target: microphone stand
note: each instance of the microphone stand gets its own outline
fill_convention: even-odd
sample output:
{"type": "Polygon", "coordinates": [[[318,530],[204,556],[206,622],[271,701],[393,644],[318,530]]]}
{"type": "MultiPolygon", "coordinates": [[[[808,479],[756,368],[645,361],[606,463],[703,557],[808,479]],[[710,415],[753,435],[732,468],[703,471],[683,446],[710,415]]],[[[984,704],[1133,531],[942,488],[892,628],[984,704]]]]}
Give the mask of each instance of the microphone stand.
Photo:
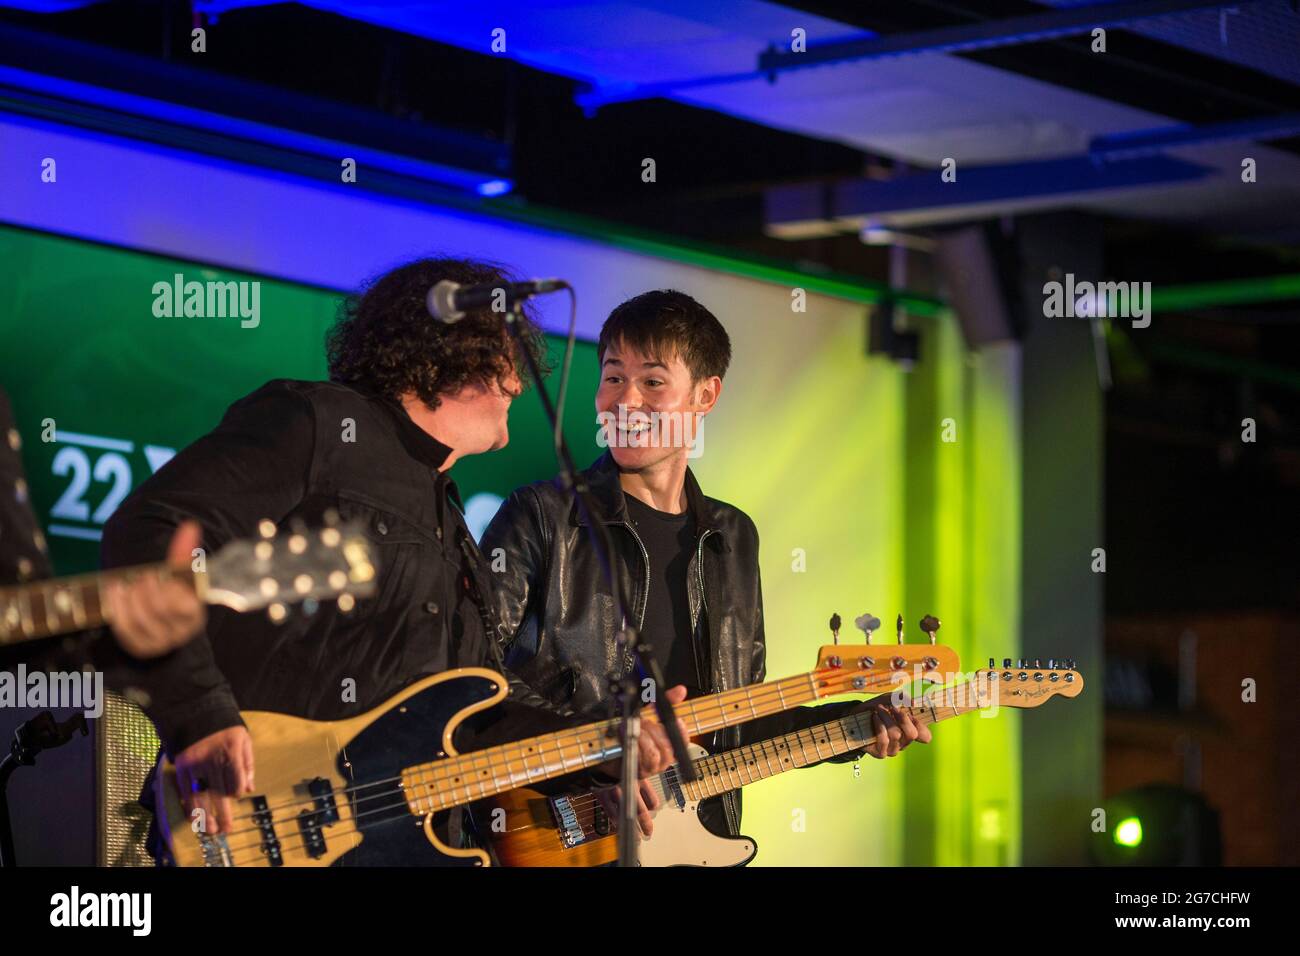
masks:
{"type": "Polygon", "coordinates": [[[506,314],[506,325],[524,357],[554,435],[562,485],[574,496],[613,599],[615,615],[623,623],[617,638],[619,648],[632,650],[635,674],[621,677],[616,672],[609,675],[610,684],[619,708],[621,723],[622,772],[618,840],[620,866],[636,866],[639,840],[636,816],[640,722],[637,704],[639,681],[648,674],[655,689],[654,700],[657,714],[668,735],[680,773],[689,782],[697,778],[671,704],[660,690],[665,687],[662,670],[649,645],[642,641],[637,630],[630,622],[620,580],[612,565],[613,542],[604,523],[596,520],[589,487],[575,465],[559,424],[556,410],[544,386],[537,362],[524,340],[517,323],[521,316],[521,298],[512,303],[506,314]]]}
{"type": "Polygon", "coordinates": [[[55,721],[51,711],[43,711],[16,728],[9,753],[0,763],[0,867],[16,867],[16,861],[7,795],[8,780],[19,766],[33,766],[37,755],[45,749],[61,746],[69,742],[78,729],[85,737],[89,732],[84,714],[78,713],[61,723],[55,721]]]}

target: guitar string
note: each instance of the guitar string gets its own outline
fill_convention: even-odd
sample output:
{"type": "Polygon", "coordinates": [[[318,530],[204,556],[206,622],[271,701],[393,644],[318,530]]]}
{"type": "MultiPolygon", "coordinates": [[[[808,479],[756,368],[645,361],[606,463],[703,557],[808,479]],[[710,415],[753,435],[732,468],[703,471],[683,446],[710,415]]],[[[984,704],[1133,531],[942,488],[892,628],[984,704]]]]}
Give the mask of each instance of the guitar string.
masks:
{"type": "MultiPolygon", "coordinates": [[[[761,759],[769,764],[759,772],[771,771],[768,776],[795,768],[782,766],[773,771],[769,762],[775,757],[779,759],[779,749],[768,754],[767,747],[777,747],[777,740],[788,740],[792,737],[796,738],[803,752],[803,758],[808,759],[805,737],[812,742],[818,759],[824,759],[817,741],[817,733],[828,734],[820,743],[832,747],[832,756],[838,755],[833,748],[843,745],[842,754],[863,743],[862,736],[849,736],[844,732],[850,724],[857,724],[860,729],[865,714],[855,714],[819,727],[809,728],[783,738],[774,738],[745,748],[750,755],[761,755],[761,759]]],[[[960,703],[961,695],[968,683],[941,691],[942,699],[936,700],[935,695],[925,698],[921,706],[914,705],[908,708],[914,718],[923,723],[934,723],[981,709],[983,705],[978,702],[978,692],[975,696],[976,704],[962,710],[960,703]],[[941,717],[935,711],[936,707],[954,711],[941,717]]],[[[392,819],[401,819],[410,808],[403,802],[371,810],[356,817],[373,817],[378,813],[393,809],[401,808],[403,812],[392,819]]],[[[677,767],[673,766],[653,778],[661,796],[666,796],[663,783],[664,779],[675,779],[677,767]]],[[[259,844],[229,848],[231,855],[253,850],[260,861],[266,859],[259,844]]],[[[735,755],[733,751],[708,758],[702,758],[696,763],[704,763],[735,755]]],[[[734,789],[745,786],[746,782],[742,780],[728,789],[734,789]]],[[[878,741],[873,737],[867,740],[868,747],[878,741]]],[[[740,772],[738,763],[731,768],[732,773],[740,772]]],[[[766,777],[751,778],[750,783],[766,777]]],[[[588,817],[584,812],[580,818],[584,820],[588,817]]]]}
{"type": "MultiPolygon", "coordinates": [[[[398,819],[410,815],[415,821],[422,818],[409,813],[409,805],[403,795],[402,800],[379,807],[373,807],[361,813],[355,813],[350,819],[355,822],[365,818],[373,818],[378,814],[401,808],[402,813],[393,815],[391,819],[398,819]]],[[[227,837],[226,855],[233,860],[237,857],[252,852],[256,860],[262,861],[267,859],[261,839],[255,842],[230,846],[227,837]]],[[[399,789],[390,788],[382,793],[365,799],[373,799],[392,796],[403,792],[399,789]]],[[[668,794],[661,789],[661,796],[666,798],[668,794]]],[[[667,775],[672,771],[666,771],[658,777],[667,775]]],[[[249,831],[238,831],[244,834],[249,831]]]]}
{"type": "MultiPolygon", "coordinates": [[[[512,755],[517,754],[526,767],[527,755],[536,751],[539,756],[546,757],[548,748],[537,746],[541,742],[554,743],[557,751],[578,738],[597,733],[609,736],[608,732],[619,725],[617,719],[567,729],[550,734],[516,741],[479,751],[473,751],[440,761],[428,762],[405,769],[406,773],[421,770],[427,773],[431,765],[437,772],[421,784],[439,781],[453,774],[454,767],[468,762],[468,770],[483,769],[482,759],[488,758],[487,768],[512,763],[512,755]],[[496,756],[504,756],[503,760],[496,760],[496,756]]],[[[738,691],[733,691],[687,703],[692,717],[702,724],[714,718],[706,712],[713,707],[719,708],[719,718],[729,707],[721,698],[736,695],[738,691]]],[[[769,685],[751,685],[762,688],[761,692],[752,691],[746,695],[747,701],[755,701],[765,705],[773,689],[780,695],[779,681],[769,685]]],[[[293,800],[234,818],[251,818],[260,812],[272,812],[304,806],[314,801],[293,800]]],[[[345,794],[401,780],[401,775],[356,785],[336,792],[345,794]]],[[[786,678],[785,682],[797,681],[801,685],[807,683],[809,675],[801,675],[795,678],[786,678]]],[[[567,758],[560,754],[561,766],[567,766],[567,758]]],[[[586,765],[580,762],[573,770],[584,769],[586,765]]],[[[455,788],[468,788],[469,784],[459,784],[455,788]]],[[[551,767],[544,767],[543,772],[550,771],[551,767]]],[[[587,758],[579,755],[578,762],[587,758]]],[[[523,770],[526,778],[529,771],[523,770]]],[[[719,726],[727,726],[725,721],[719,726]]]]}
{"type": "MultiPolygon", "coordinates": [[[[538,743],[544,741],[555,744],[561,766],[559,776],[587,768],[587,755],[578,755],[576,766],[570,771],[561,747],[561,743],[578,742],[581,738],[598,733],[605,735],[620,723],[615,720],[565,730],[541,737],[537,737],[406,768],[405,775],[419,774],[422,778],[413,782],[415,787],[433,790],[432,784],[440,784],[472,775],[469,771],[492,770],[504,766],[514,785],[516,772],[510,769],[511,763],[518,761],[524,765],[522,784],[529,782],[530,773],[527,767],[527,755],[534,752],[545,759],[546,755],[538,743]],[[458,777],[454,770],[467,764],[458,777]]],[[[731,706],[724,699],[738,694],[738,690],[686,703],[691,704],[689,717],[696,719],[696,733],[731,726],[726,721],[727,711],[742,712],[738,706],[731,706]],[[708,713],[714,708],[719,710],[715,717],[708,713]],[[709,722],[721,720],[715,727],[709,722]]],[[[773,696],[784,703],[786,692],[778,685],[794,682],[802,686],[826,671],[817,671],[769,684],[761,684],[745,695],[745,703],[766,705],[773,696]]],[[[315,808],[315,799],[297,799],[236,816],[235,821],[255,820],[258,815],[299,808],[315,808]]],[[[347,795],[402,780],[403,774],[340,789],[334,793],[347,795]]],[[[471,783],[454,783],[449,789],[471,791],[471,783]]],[[[256,823],[242,830],[231,831],[231,835],[252,830],[260,832],[260,827],[256,823]]],[[[620,744],[605,756],[598,763],[615,756],[622,749],[620,744]]],[[[459,802],[472,802],[488,794],[481,793],[459,802]]],[[[543,767],[542,774],[550,774],[551,767],[543,767]]],[[[795,700],[789,706],[794,706],[804,701],[795,700]]]]}
{"type": "MultiPolygon", "coordinates": [[[[699,789],[718,782],[715,778],[722,774],[731,775],[748,772],[744,768],[752,763],[749,759],[737,764],[736,759],[743,752],[746,756],[761,754],[760,760],[768,764],[763,775],[742,783],[734,784],[716,793],[705,792],[701,798],[717,796],[791,768],[778,766],[774,771],[769,764],[774,759],[789,759],[780,757],[780,746],[792,737],[797,738],[796,744],[804,751],[810,745],[818,751],[817,732],[824,732],[829,735],[820,741],[820,745],[832,747],[831,757],[855,748],[851,746],[837,752],[833,748],[841,744],[863,743],[845,733],[843,725],[850,723],[862,726],[861,718],[855,715],[817,727],[804,729],[795,733],[696,759],[695,766],[700,778],[694,785],[699,789]],[[769,746],[778,748],[769,754],[767,750],[769,746]],[[713,767],[722,767],[720,771],[714,772],[713,767]]],[[[664,798],[674,798],[676,789],[685,790],[693,785],[674,779],[670,782],[665,779],[670,776],[676,779],[676,766],[653,777],[657,793],[664,798]]],[[[593,790],[568,799],[568,806],[578,812],[593,810],[600,801],[593,790]]],[[[786,744],[787,753],[794,753],[793,745],[786,744]]],[[[870,744],[876,740],[874,736],[864,743],[870,744]]],[[[827,758],[819,756],[809,762],[827,758]]],[[[806,751],[802,756],[808,758],[806,751]]]]}
{"type": "MultiPolygon", "coordinates": [[[[726,788],[715,793],[704,790],[699,799],[715,797],[777,774],[809,765],[828,758],[821,755],[819,745],[831,747],[831,757],[842,755],[865,744],[867,748],[880,742],[875,734],[867,738],[851,736],[847,728],[851,723],[861,732],[865,714],[855,714],[821,725],[698,759],[694,762],[701,779],[695,784],[698,790],[710,784],[726,784],[726,788]],[[794,746],[798,746],[806,763],[771,768],[772,759],[789,760],[780,756],[780,748],[784,743],[788,754],[794,754],[794,746]],[[751,773],[751,780],[735,782],[736,774],[751,773]],[[756,764],[767,764],[758,768],[758,777],[746,768],[756,764]],[[756,759],[737,761],[742,752],[756,759]],[[811,745],[817,755],[811,759],[806,748],[811,745]],[[818,733],[825,733],[826,737],[818,741],[818,733]],[[721,767],[721,771],[713,772],[712,767],[721,767]],[[727,778],[720,781],[715,778],[722,775],[727,778]]],[[[948,695],[958,693],[963,688],[974,685],[968,682],[946,690],[944,700],[906,708],[915,721],[929,725],[978,708],[961,711],[948,695]],[[933,707],[955,710],[953,714],[940,717],[931,713],[933,707]]],[[[579,816],[594,812],[600,801],[592,790],[568,799],[568,804],[579,816]]],[[[666,800],[675,796],[660,779],[674,774],[675,766],[653,777],[658,794],[666,800]]],[[[683,792],[691,783],[676,783],[683,792]]]]}
{"type": "MultiPolygon", "coordinates": [[[[774,745],[777,739],[786,739],[790,737],[809,737],[816,746],[816,733],[826,733],[827,737],[820,742],[832,748],[832,756],[855,749],[854,745],[862,744],[862,738],[857,736],[851,737],[845,732],[849,725],[855,724],[860,728],[866,714],[853,714],[818,727],[808,728],[784,738],[773,738],[758,745],[765,761],[770,761],[774,755],[768,755],[766,751],[767,746],[774,745]],[[833,747],[844,745],[842,750],[837,753],[833,747]]],[[[944,691],[944,701],[936,701],[931,698],[922,706],[913,706],[909,708],[915,718],[925,723],[931,723],[957,716],[962,713],[957,704],[951,703],[966,685],[959,685],[944,691]],[[934,712],[935,706],[953,710],[953,714],[940,717],[934,712]]],[[[227,854],[232,857],[252,851],[259,862],[267,859],[260,842],[227,848],[227,854]]],[[[354,820],[364,817],[373,817],[378,813],[400,808],[405,812],[393,816],[392,819],[400,819],[410,809],[404,800],[399,803],[391,804],[354,816],[354,820]]],[[[668,796],[662,788],[662,780],[666,778],[675,778],[677,767],[674,766],[652,778],[661,787],[660,794],[666,798],[668,796]]],[[[585,822],[590,817],[586,812],[578,814],[579,822],[585,822]]],[[[779,767],[768,776],[795,768],[787,767],[779,767]]],[[[711,758],[701,758],[698,764],[727,755],[721,754],[711,758]]],[[[727,789],[736,789],[743,786],[747,783],[742,781],[727,789]]],[[[820,752],[820,747],[815,747],[819,759],[825,759],[820,752]]],[[[979,709],[978,705],[965,710],[969,712],[979,709]]],[[[868,745],[878,741],[873,737],[868,741],[868,745]]],[[[805,749],[802,756],[807,759],[808,755],[805,749]]],[[[764,777],[749,780],[749,784],[764,777]]],[[[391,789],[388,794],[399,792],[391,789]]],[[[708,796],[716,796],[719,794],[708,794],[708,796]]]]}
{"type": "MultiPolygon", "coordinates": [[[[314,800],[311,801],[291,801],[273,806],[269,806],[261,810],[256,810],[251,813],[234,818],[238,820],[247,819],[255,819],[259,814],[308,805],[315,806],[314,800]]],[[[371,781],[348,788],[344,788],[337,792],[345,795],[359,793],[365,790],[383,786],[393,782],[400,782],[401,776],[371,781]]],[[[472,761],[470,769],[477,769],[482,760],[475,758],[489,751],[471,752],[463,757],[454,758],[446,763],[437,765],[443,772],[439,775],[444,780],[451,773],[450,769],[442,770],[449,763],[463,759],[472,761]]],[[[561,732],[554,738],[557,744],[563,737],[580,736],[593,729],[600,730],[600,725],[590,725],[582,728],[575,728],[561,732]]],[[[470,796],[470,785],[456,783],[452,789],[466,789],[469,803],[476,799],[480,799],[486,795],[482,794],[477,797],[470,796]]],[[[512,747],[516,750],[523,750],[522,744],[527,744],[530,740],[526,740],[507,745],[503,745],[501,749],[508,752],[512,747]]],[[[779,696],[780,690],[774,685],[758,685],[763,688],[763,697],[771,697],[771,690],[777,690],[779,696]]],[[[250,830],[260,832],[260,826],[257,823],[243,831],[231,831],[231,836],[250,830]]],[[[352,801],[354,805],[383,795],[377,794],[370,797],[361,797],[352,801]]],[[[616,746],[605,755],[607,759],[617,755],[622,747],[616,746]]],[[[567,763],[561,754],[561,767],[562,771],[567,769],[567,763]]],[[[805,675],[785,680],[796,680],[802,685],[805,675]]],[[[523,772],[525,779],[523,783],[528,783],[529,772],[526,768],[523,772]]],[[[748,696],[752,699],[760,699],[759,695],[752,693],[748,696]]],[[[503,761],[509,770],[510,761],[508,757],[503,761]]],[[[617,722],[606,722],[604,729],[608,730],[610,725],[617,722]]],[[[492,767],[496,762],[499,766],[499,762],[489,761],[488,768],[492,767]]],[[[420,782],[427,787],[429,783],[435,781],[431,780],[420,782]]],[[[514,774],[511,770],[511,783],[514,783],[514,774]]],[[[527,751],[532,752],[536,747],[529,747],[527,751]]],[[[543,768],[543,772],[553,769],[553,768],[543,768]]],[[[701,699],[699,703],[703,703],[705,699],[701,699]]],[[[582,765],[576,769],[583,769],[582,765]]],[[[721,702],[715,702],[712,706],[721,702]]],[[[454,781],[460,778],[453,778],[454,781]]]]}
{"type": "MultiPolygon", "coordinates": [[[[354,821],[367,817],[372,817],[376,814],[399,808],[401,808],[404,812],[395,816],[394,819],[398,819],[410,812],[409,804],[405,798],[399,803],[388,804],[382,807],[372,808],[361,813],[356,813],[350,818],[354,821]]],[[[227,847],[227,853],[232,857],[237,854],[241,854],[251,851],[256,854],[256,858],[264,860],[266,856],[263,849],[261,840],[254,843],[241,845],[233,847],[227,847]]],[[[837,725],[841,732],[847,723],[852,722],[860,724],[862,715],[855,715],[852,717],[846,717],[830,724],[837,725]]],[[[391,789],[391,788],[381,793],[365,798],[361,801],[353,801],[354,806],[360,802],[364,802],[364,800],[380,798],[402,792],[400,789],[391,789]]],[[[656,776],[657,779],[671,774],[675,777],[676,767],[672,767],[656,776]]],[[[810,728],[803,732],[800,732],[799,737],[804,733],[816,731],[823,728],[810,728]]],[[[231,832],[230,836],[234,836],[242,833],[249,832],[249,830],[231,832]]],[[[380,785],[379,782],[373,782],[362,786],[369,787],[380,785]]],[[[724,755],[715,755],[715,758],[701,758],[701,763],[706,760],[726,756],[724,755]]],[[[660,794],[666,799],[669,795],[660,788],[660,794]]],[[[255,827],[250,829],[260,833],[260,828],[255,827]]],[[[773,741],[764,741],[764,745],[771,743],[773,741]]],[[[770,756],[763,759],[771,760],[770,756]]],[[[829,743],[829,741],[823,741],[823,743],[829,743]]],[[[735,786],[729,789],[736,789],[735,786]]],[[[832,752],[832,756],[836,755],[832,752]]],[[[472,798],[469,802],[473,802],[472,798]]],[[[738,786],[743,786],[743,783],[738,786]]]]}
{"type": "MultiPolygon", "coordinates": [[[[850,715],[836,721],[698,759],[694,762],[700,778],[695,785],[702,793],[700,799],[718,796],[762,779],[828,758],[820,754],[820,746],[831,747],[831,757],[878,742],[878,737],[863,738],[851,736],[847,728],[851,724],[861,729],[865,715],[850,715]],[[789,761],[780,755],[783,744],[787,754],[794,754],[795,745],[802,751],[800,755],[807,763],[771,768],[772,760],[789,761]],[[759,768],[759,776],[737,783],[731,781],[736,774],[750,773],[746,768],[758,762],[768,764],[759,768]],[[715,793],[704,790],[709,784],[730,784],[715,793]],[[810,745],[818,756],[812,759],[806,751],[810,745]],[[742,754],[756,758],[738,761],[742,754]],[[819,741],[817,737],[819,733],[827,734],[819,741]],[[847,746],[840,750],[834,749],[842,744],[847,746]],[[717,780],[723,774],[727,779],[717,780]],[[721,767],[715,773],[713,767],[721,767]]],[[[569,799],[569,805],[578,812],[593,811],[600,799],[591,791],[569,799]]],[[[684,791],[693,785],[674,781],[675,787],[684,791]]],[[[662,797],[676,797],[660,783],[662,797]]],[[[913,709],[913,717],[922,719],[918,709],[913,709]]],[[[655,777],[667,777],[675,767],[655,777]]]]}
{"type": "MultiPolygon", "coordinates": [[[[861,738],[849,736],[844,730],[849,723],[861,724],[864,715],[858,714],[779,738],[773,738],[753,745],[699,759],[695,762],[702,777],[700,784],[723,783],[729,785],[715,793],[706,791],[699,795],[700,800],[716,797],[760,780],[825,759],[817,746],[816,733],[828,733],[821,743],[832,748],[832,757],[848,752],[861,742],[861,738]],[[796,736],[803,758],[808,759],[804,737],[810,733],[818,759],[772,770],[769,762],[780,753],[767,754],[767,747],[796,736]],[[710,778],[706,764],[722,766],[728,778],[722,781],[710,778]],[[739,749],[759,758],[745,761],[743,765],[734,761],[739,749]],[[758,767],[758,777],[745,768],[760,762],[768,763],[768,767],[758,767]],[[750,781],[736,780],[736,774],[751,773],[750,781]],[[731,767],[725,766],[728,758],[734,759],[731,767]]],[[[971,681],[942,690],[939,694],[924,698],[922,703],[906,708],[917,722],[929,725],[983,709],[988,705],[979,701],[978,681],[971,681]],[[962,700],[968,692],[976,702],[973,706],[963,705],[962,700]],[[939,715],[936,708],[953,712],[939,715]]],[[[581,830],[596,830],[595,821],[599,800],[589,792],[569,800],[569,805],[581,830]]],[[[657,791],[666,803],[670,797],[675,799],[662,781],[673,776],[674,767],[655,776],[657,791]]],[[[871,736],[867,746],[878,745],[878,737],[871,736]]],[[[680,784],[682,791],[691,785],[680,784]]],[[[787,745],[789,754],[794,751],[787,745]]]]}
{"type": "MultiPolygon", "coordinates": [[[[409,813],[409,807],[404,797],[401,801],[376,808],[372,808],[360,814],[355,814],[351,819],[355,821],[368,817],[373,818],[376,814],[400,808],[405,812],[394,815],[391,819],[399,819],[409,813]]],[[[252,851],[258,860],[266,860],[261,841],[233,846],[227,846],[226,853],[231,857],[252,851]]],[[[842,724],[850,722],[860,723],[860,716],[848,717],[832,723],[837,724],[842,724]]],[[[390,789],[384,793],[376,796],[388,796],[402,792],[400,790],[390,789]]],[[[674,775],[675,767],[655,777],[662,777],[670,774],[674,775]]],[[[848,738],[843,738],[847,742],[848,738]]]]}

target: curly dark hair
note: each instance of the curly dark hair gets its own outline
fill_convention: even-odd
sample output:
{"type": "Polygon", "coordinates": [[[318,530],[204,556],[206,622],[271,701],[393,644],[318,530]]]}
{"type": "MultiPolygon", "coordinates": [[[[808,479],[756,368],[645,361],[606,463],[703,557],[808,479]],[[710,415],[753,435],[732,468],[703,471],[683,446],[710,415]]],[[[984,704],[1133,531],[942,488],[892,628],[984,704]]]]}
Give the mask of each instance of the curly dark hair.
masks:
{"type": "MultiPolygon", "coordinates": [[[[504,386],[512,369],[525,381],[524,357],[506,328],[503,315],[488,310],[474,311],[452,325],[433,320],[426,309],[426,294],[438,281],[449,280],[464,285],[514,281],[513,275],[503,266],[487,262],[447,258],[426,258],[404,265],[373,279],[359,295],[347,297],[338,318],[325,337],[330,381],[359,386],[395,400],[412,391],[431,408],[438,408],[442,397],[471,384],[487,385],[495,381],[504,386]]],[[[544,370],[545,345],[533,315],[525,308],[521,329],[525,343],[544,370]]]]}

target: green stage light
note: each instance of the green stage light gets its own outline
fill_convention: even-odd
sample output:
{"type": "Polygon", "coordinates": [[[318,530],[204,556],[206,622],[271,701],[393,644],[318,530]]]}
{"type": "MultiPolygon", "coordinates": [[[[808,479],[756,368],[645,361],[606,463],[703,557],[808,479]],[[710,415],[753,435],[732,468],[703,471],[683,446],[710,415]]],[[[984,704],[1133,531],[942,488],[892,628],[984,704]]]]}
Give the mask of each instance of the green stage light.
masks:
{"type": "Polygon", "coordinates": [[[1140,819],[1136,817],[1129,817],[1119,823],[1114,832],[1114,839],[1115,843],[1122,846],[1135,848],[1142,843],[1143,833],[1140,819]]]}

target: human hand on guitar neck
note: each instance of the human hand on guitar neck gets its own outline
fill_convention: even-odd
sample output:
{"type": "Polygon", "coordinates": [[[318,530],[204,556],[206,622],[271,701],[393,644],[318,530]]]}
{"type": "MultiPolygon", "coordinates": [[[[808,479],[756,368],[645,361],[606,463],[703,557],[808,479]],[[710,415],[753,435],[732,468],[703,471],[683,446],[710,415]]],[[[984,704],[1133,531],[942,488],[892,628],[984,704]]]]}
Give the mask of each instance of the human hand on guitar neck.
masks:
{"type": "MultiPolygon", "coordinates": [[[[864,701],[855,713],[872,715],[875,735],[864,751],[878,760],[896,756],[912,742],[930,743],[933,737],[929,727],[914,720],[907,708],[911,701],[904,695],[899,707],[895,705],[890,694],[864,701]]],[[[658,725],[642,725],[642,758],[640,772],[643,779],[638,794],[638,826],[643,839],[649,839],[653,832],[653,818],[661,803],[656,792],[643,778],[659,772],[675,762],[666,734],[658,725]],[[647,727],[653,727],[654,741],[648,746],[658,753],[647,762],[647,727]]],[[[617,816],[621,789],[615,786],[598,789],[594,794],[611,818],[617,816]]],[[[667,693],[672,704],[679,704],[686,696],[685,687],[675,687],[667,693]]]]}
{"type": "MultiPolygon", "coordinates": [[[[178,577],[161,578],[152,574],[145,574],[129,582],[111,581],[103,586],[105,608],[114,634],[121,647],[135,658],[151,658],[163,655],[186,643],[205,625],[206,611],[194,588],[178,577]]],[[[201,530],[197,522],[187,521],[178,526],[168,548],[167,563],[179,572],[190,572],[192,551],[200,546],[201,530]]]]}
{"type": "Polygon", "coordinates": [[[908,710],[911,702],[907,695],[902,695],[901,706],[896,706],[891,699],[892,695],[884,695],[864,702],[855,712],[861,714],[872,713],[875,737],[866,749],[866,753],[878,759],[896,756],[914,740],[928,745],[933,737],[928,725],[915,721],[908,710]]]}
{"type": "MultiPolygon", "coordinates": [[[[188,642],[206,623],[206,609],[193,588],[176,578],[162,579],[147,575],[128,584],[113,582],[105,588],[114,634],[125,651],[139,658],[159,657],[188,642]]],[[[209,832],[228,832],[234,823],[232,797],[253,793],[253,753],[251,736],[243,725],[220,730],[199,740],[176,756],[177,784],[182,805],[191,819],[195,808],[201,809],[209,832]]],[[[201,531],[197,522],[187,521],[178,526],[169,546],[166,562],[178,571],[189,571],[192,551],[201,545],[201,531]]]]}

